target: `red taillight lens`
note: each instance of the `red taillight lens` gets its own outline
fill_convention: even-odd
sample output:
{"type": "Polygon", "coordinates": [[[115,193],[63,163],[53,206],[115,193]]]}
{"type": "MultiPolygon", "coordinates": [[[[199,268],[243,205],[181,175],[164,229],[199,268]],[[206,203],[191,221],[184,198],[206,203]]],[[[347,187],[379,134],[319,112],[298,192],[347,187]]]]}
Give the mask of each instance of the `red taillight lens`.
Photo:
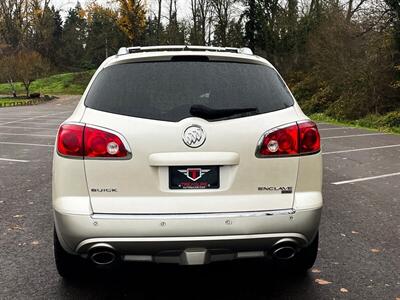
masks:
{"type": "Polygon", "coordinates": [[[83,157],[84,149],[83,142],[84,126],[68,124],[61,126],[58,132],[57,143],[57,150],[59,154],[64,156],[83,157]]]}
{"type": "Polygon", "coordinates": [[[294,155],[298,154],[298,129],[297,125],[293,125],[288,127],[278,129],[264,136],[261,147],[259,153],[262,155],[294,155]]]}
{"type": "Polygon", "coordinates": [[[270,131],[265,134],[259,147],[257,153],[258,156],[287,156],[308,154],[315,153],[320,151],[320,136],[316,124],[310,121],[298,123],[270,131]]]}
{"type": "Polygon", "coordinates": [[[91,158],[100,157],[114,157],[118,158],[127,157],[128,152],[120,138],[115,134],[98,129],[89,127],[86,126],[84,135],[85,153],[85,157],[93,157],[91,158]]]}
{"type": "Polygon", "coordinates": [[[83,157],[92,158],[128,158],[129,153],[120,137],[110,132],[95,128],[84,126],[86,125],[68,124],[63,124],[59,130],[57,140],[57,150],[60,155],[67,156],[85,158],[83,157]]]}
{"type": "Polygon", "coordinates": [[[313,122],[304,122],[298,124],[299,128],[300,136],[300,154],[308,154],[315,153],[320,151],[320,137],[316,124],[313,122]]]}

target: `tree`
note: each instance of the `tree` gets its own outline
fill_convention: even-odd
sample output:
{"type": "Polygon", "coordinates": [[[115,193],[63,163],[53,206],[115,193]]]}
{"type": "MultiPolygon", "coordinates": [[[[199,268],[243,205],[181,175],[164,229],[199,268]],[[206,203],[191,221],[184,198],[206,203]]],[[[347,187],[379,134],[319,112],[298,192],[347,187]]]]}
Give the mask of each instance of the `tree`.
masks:
{"type": "Polygon", "coordinates": [[[397,0],[385,0],[388,6],[390,11],[391,21],[393,29],[393,33],[396,43],[398,51],[400,52],[400,2],[397,0]]]}
{"type": "Polygon", "coordinates": [[[211,16],[211,4],[210,0],[191,0],[192,26],[191,30],[190,39],[191,44],[202,45],[206,45],[207,33],[207,26],[211,26],[209,24],[211,16]]]}
{"type": "Polygon", "coordinates": [[[161,23],[159,28],[159,26],[157,17],[148,16],[146,23],[144,34],[144,44],[142,45],[159,45],[163,43],[164,33],[164,29],[162,24],[161,23]]]}
{"type": "Polygon", "coordinates": [[[15,77],[15,80],[21,81],[24,86],[26,93],[26,97],[29,97],[29,91],[31,83],[35,80],[47,74],[49,70],[49,65],[46,59],[43,58],[38,52],[30,51],[20,51],[11,58],[13,69],[13,73],[15,77]]]}
{"type": "Polygon", "coordinates": [[[84,11],[78,2],[75,8],[69,10],[65,21],[63,33],[62,38],[63,47],[59,59],[61,64],[64,69],[71,70],[81,70],[83,66],[86,42],[87,30],[87,22],[85,18],[85,13],[84,11]]]}
{"type": "Polygon", "coordinates": [[[129,40],[131,45],[139,45],[143,39],[143,34],[145,30],[146,18],[146,12],[143,0],[115,0],[119,6],[118,13],[118,24],[122,32],[126,34],[129,40]]]}
{"type": "Polygon", "coordinates": [[[247,42],[247,46],[254,50],[255,50],[256,42],[256,35],[258,24],[257,12],[258,12],[256,5],[256,0],[247,0],[246,5],[246,7],[243,13],[243,16],[246,17],[247,21],[245,24],[245,34],[244,38],[247,42]]]}
{"type": "Polygon", "coordinates": [[[185,43],[186,29],[187,25],[183,22],[179,22],[178,20],[177,13],[177,0],[169,0],[168,7],[168,23],[166,27],[166,38],[165,43],[170,45],[183,44],[185,43]]]}
{"type": "MultiPolygon", "coordinates": [[[[157,43],[160,44],[161,40],[162,25],[161,21],[162,15],[162,0],[157,0],[158,5],[157,22],[157,43]]],[[[150,24],[149,21],[148,24],[150,24]]]]}
{"type": "Polygon", "coordinates": [[[6,44],[10,45],[14,48],[20,47],[26,45],[26,38],[29,28],[29,0],[10,0],[6,1],[2,0],[0,2],[0,36],[6,44]]]}
{"type": "Polygon", "coordinates": [[[94,68],[100,65],[101,62],[110,55],[116,53],[118,49],[128,43],[126,36],[121,30],[117,24],[118,15],[113,9],[103,7],[94,3],[87,7],[86,11],[87,17],[87,32],[85,52],[85,60],[90,68],[94,68]]]}
{"type": "Polygon", "coordinates": [[[211,6],[213,10],[213,14],[215,15],[216,25],[215,23],[214,40],[214,44],[221,46],[227,46],[227,39],[229,23],[232,18],[233,13],[235,9],[235,7],[239,0],[210,0],[211,6]]]}
{"type": "Polygon", "coordinates": [[[32,49],[40,53],[43,57],[47,57],[55,66],[59,64],[58,56],[62,43],[62,20],[59,11],[55,10],[54,6],[49,8],[49,0],[45,0],[43,3],[39,0],[31,0],[31,9],[32,13],[31,24],[31,33],[29,37],[29,44],[32,49]]]}
{"type": "Polygon", "coordinates": [[[14,98],[18,96],[17,95],[14,82],[15,78],[14,69],[13,57],[5,55],[0,58],[0,82],[6,82],[9,84],[11,93],[12,94],[14,98]]]}
{"type": "Polygon", "coordinates": [[[229,22],[226,40],[227,38],[227,45],[233,47],[237,47],[239,48],[243,46],[243,33],[242,18],[239,18],[239,20],[232,20],[229,22]]]}

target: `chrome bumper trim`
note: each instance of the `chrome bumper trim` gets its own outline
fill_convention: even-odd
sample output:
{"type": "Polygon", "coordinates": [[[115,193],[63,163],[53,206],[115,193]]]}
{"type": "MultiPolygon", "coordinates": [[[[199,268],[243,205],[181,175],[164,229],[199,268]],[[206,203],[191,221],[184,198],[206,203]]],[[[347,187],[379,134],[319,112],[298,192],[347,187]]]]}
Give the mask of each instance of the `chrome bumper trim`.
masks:
{"type": "Polygon", "coordinates": [[[258,211],[242,212],[238,212],[216,213],[201,213],[179,214],[111,214],[95,213],[91,215],[91,219],[119,219],[142,220],[153,220],[176,219],[194,219],[217,218],[259,217],[267,216],[286,215],[292,215],[297,212],[293,209],[285,209],[281,210],[258,211]]]}

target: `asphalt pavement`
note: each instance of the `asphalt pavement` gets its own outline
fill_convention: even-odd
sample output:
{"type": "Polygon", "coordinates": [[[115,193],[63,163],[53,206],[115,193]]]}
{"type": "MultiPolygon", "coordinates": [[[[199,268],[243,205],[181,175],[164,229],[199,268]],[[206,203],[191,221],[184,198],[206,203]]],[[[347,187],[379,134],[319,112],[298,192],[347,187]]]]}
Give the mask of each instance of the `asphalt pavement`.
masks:
{"type": "Polygon", "coordinates": [[[320,231],[320,247],[317,261],[313,269],[305,276],[293,275],[278,271],[270,264],[262,264],[256,261],[233,262],[197,267],[185,267],[166,265],[127,265],[113,271],[103,272],[84,281],[68,282],[58,276],[53,262],[52,239],[53,222],[51,208],[51,172],[53,145],[58,125],[70,115],[78,100],[77,96],[64,96],[49,103],[28,107],[0,108],[0,299],[175,299],[179,298],[194,299],[400,299],[400,135],[385,134],[369,130],[319,123],[323,143],[324,173],[324,208],[320,231]]]}

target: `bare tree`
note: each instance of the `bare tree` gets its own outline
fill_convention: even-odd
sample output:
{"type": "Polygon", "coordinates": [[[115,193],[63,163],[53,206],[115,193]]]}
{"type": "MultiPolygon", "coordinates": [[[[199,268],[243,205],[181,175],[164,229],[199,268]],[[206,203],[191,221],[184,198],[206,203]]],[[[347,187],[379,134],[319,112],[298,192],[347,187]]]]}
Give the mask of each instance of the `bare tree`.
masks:
{"type": "Polygon", "coordinates": [[[211,6],[210,0],[198,0],[198,12],[199,10],[198,20],[201,33],[200,41],[202,45],[206,45],[207,31],[207,25],[211,25],[206,22],[210,22],[211,6]]]}
{"type": "Polygon", "coordinates": [[[191,40],[192,44],[198,44],[199,42],[199,37],[198,39],[199,34],[198,17],[199,13],[198,8],[198,0],[191,0],[190,5],[192,15],[192,19],[193,25],[191,35],[191,40]]]}
{"type": "Polygon", "coordinates": [[[13,61],[12,57],[3,55],[0,61],[0,82],[6,82],[9,84],[11,93],[12,93],[13,97],[17,97],[16,89],[15,88],[14,81],[15,75],[13,71],[14,70],[13,61]]]}
{"type": "Polygon", "coordinates": [[[358,12],[367,1],[368,0],[359,0],[358,3],[353,0],[349,0],[348,4],[347,5],[346,21],[349,22],[350,22],[352,17],[358,12]]]}
{"type": "Polygon", "coordinates": [[[30,6],[28,0],[0,0],[0,36],[6,43],[10,45],[14,48],[23,46],[27,32],[29,29],[29,15],[30,17],[29,10],[30,6]]]}
{"type": "Polygon", "coordinates": [[[160,43],[161,29],[161,25],[162,9],[162,0],[157,0],[158,4],[157,22],[157,42],[160,43]]]}
{"type": "Polygon", "coordinates": [[[235,7],[239,0],[210,0],[211,5],[216,19],[215,30],[216,39],[216,43],[225,46],[227,42],[227,34],[229,25],[229,21],[231,20],[235,7]]]}
{"type": "Polygon", "coordinates": [[[168,23],[166,33],[167,31],[167,40],[166,38],[167,43],[172,44],[182,44],[184,38],[181,32],[180,25],[178,21],[177,12],[177,0],[169,0],[168,7],[168,23]]]}

